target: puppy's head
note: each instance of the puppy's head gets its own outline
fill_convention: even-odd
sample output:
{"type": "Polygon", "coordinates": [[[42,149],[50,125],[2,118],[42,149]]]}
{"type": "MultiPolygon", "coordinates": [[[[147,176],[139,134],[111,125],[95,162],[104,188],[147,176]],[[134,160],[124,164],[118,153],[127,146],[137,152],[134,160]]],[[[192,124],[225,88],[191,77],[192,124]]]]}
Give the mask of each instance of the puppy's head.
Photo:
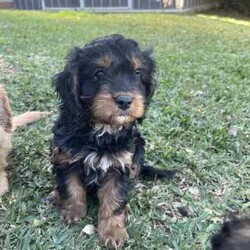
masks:
{"type": "Polygon", "coordinates": [[[55,85],[62,101],[62,105],[63,109],[68,109],[73,115],[89,115],[94,122],[97,123],[121,126],[127,124],[132,123],[143,118],[147,106],[154,92],[154,81],[153,76],[155,69],[155,63],[151,56],[151,51],[142,51],[134,40],[126,39],[120,35],[112,35],[107,37],[96,39],[82,48],[76,48],[72,50],[68,58],[68,61],[63,72],[59,73],[55,78],[55,85]]]}

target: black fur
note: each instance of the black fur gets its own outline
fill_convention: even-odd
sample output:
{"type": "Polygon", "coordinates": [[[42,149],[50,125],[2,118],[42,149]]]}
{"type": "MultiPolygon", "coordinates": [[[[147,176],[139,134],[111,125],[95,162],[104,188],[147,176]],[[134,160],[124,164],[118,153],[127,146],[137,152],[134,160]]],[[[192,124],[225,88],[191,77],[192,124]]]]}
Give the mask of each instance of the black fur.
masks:
{"type": "Polygon", "coordinates": [[[239,219],[237,218],[233,218],[233,219],[224,223],[222,227],[220,232],[213,236],[212,240],[211,241],[213,250],[249,250],[250,248],[250,219],[248,218],[239,219]]]}

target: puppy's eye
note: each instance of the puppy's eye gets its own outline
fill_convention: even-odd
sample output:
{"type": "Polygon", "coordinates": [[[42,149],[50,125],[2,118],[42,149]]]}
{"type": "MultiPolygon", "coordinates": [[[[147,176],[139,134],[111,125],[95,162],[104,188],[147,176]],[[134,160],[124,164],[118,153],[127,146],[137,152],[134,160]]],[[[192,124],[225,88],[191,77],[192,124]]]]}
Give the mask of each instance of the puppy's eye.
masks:
{"type": "Polygon", "coordinates": [[[141,71],[138,69],[137,68],[134,72],[134,73],[136,76],[140,76],[141,75],[141,71]]]}
{"type": "Polygon", "coordinates": [[[105,74],[106,73],[102,70],[98,70],[95,74],[95,76],[97,79],[101,79],[105,74]]]}

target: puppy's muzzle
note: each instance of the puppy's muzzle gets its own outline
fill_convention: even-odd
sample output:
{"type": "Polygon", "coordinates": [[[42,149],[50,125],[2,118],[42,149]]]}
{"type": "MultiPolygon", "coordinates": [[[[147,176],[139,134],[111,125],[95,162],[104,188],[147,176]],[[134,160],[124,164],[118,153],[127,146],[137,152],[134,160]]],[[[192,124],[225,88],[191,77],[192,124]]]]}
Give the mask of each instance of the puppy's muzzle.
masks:
{"type": "Polygon", "coordinates": [[[115,97],[115,101],[119,108],[123,110],[125,110],[129,109],[132,103],[132,99],[134,99],[129,95],[119,95],[115,97]]]}

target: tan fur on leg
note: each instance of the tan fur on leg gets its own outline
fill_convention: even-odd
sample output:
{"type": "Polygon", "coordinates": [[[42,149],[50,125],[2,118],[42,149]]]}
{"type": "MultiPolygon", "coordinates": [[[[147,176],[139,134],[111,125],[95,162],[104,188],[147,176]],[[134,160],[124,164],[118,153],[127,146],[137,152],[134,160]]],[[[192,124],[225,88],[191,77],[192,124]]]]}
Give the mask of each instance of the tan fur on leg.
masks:
{"type": "Polygon", "coordinates": [[[8,183],[7,174],[5,170],[5,168],[7,165],[6,159],[9,152],[11,148],[11,141],[10,134],[7,133],[0,128],[0,197],[8,191],[8,183]]]}
{"type": "Polygon", "coordinates": [[[80,181],[77,176],[73,175],[72,175],[68,178],[67,185],[68,183],[68,188],[69,196],[66,200],[61,200],[59,205],[60,207],[62,218],[67,224],[70,224],[77,221],[81,218],[85,216],[86,216],[87,211],[86,200],[86,192],[80,181]]]}
{"type": "Polygon", "coordinates": [[[98,231],[99,237],[103,240],[105,244],[110,246],[114,248],[122,247],[124,243],[128,238],[127,231],[125,227],[127,216],[127,205],[119,214],[115,214],[115,211],[119,208],[122,201],[120,200],[118,190],[114,180],[112,176],[108,176],[105,183],[102,187],[98,192],[98,197],[100,202],[100,206],[98,214],[98,231]]]}
{"type": "Polygon", "coordinates": [[[6,159],[10,150],[11,150],[11,134],[4,131],[2,127],[0,127],[0,196],[1,196],[8,191],[8,183],[7,174],[5,170],[5,169],[7,165],[6,159]]]}
{"type": "Polygon", "coordinates": [[[8,182],[7,175],[5,171],[0,171],[0,197],[6,193],[7,191],[8,193],[9,185],[8,187],[8,182]]]}

